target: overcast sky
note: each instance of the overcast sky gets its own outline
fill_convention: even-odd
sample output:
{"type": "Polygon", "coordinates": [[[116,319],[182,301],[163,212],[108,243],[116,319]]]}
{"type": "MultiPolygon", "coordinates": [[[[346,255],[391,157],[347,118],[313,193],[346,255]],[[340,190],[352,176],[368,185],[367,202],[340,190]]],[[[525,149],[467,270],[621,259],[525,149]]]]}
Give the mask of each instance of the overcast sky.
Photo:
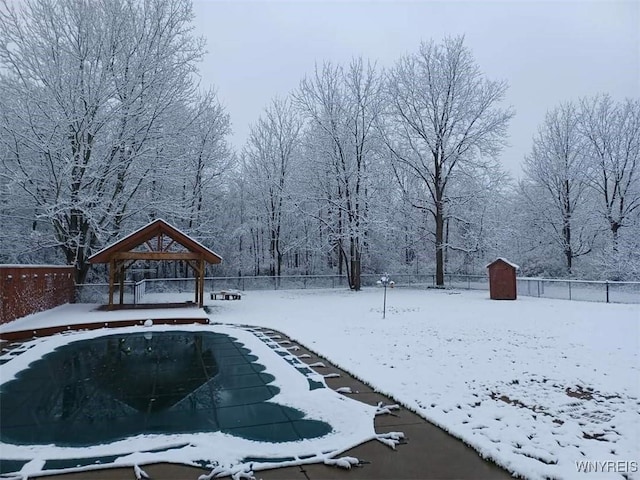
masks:
{"type": "Polygon", "coordinates": [[[510,146],[501,157],[506,170],[519,177],[522,157],[530,151],[532,139],[547,110],[564,101],[606,92],[617,98],[640,97],[640,1],[475,1],[292,1],[194,0],[196,34],[206,37],[208,53],[201,68],[203,87],[213,85],[231,117],[234,131],[233,142],[239,151],[246,139],[250,124],[254,123],[275,95],[284,96],[297,87],[304,76],[313,72],[315,63],[330,60],[336,63],[346,63],[356,55],[371,59],[384,67],[393,65],[401,55],[416,52],[421,40],[441,41],[444,36],[463,34],[481,69],[490,80],[506,79],[510,86],[506,102],[517,109],[510,130],[510,146]]]}

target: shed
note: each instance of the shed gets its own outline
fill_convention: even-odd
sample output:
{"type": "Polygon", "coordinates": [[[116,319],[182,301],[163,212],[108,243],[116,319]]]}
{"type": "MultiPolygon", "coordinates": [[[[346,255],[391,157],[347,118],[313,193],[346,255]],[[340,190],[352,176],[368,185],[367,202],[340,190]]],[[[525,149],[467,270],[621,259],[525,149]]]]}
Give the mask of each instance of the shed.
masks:
{"type": "Polygon", "coordinates": [[[109,309],[114,307],[113,299],[115,284],[119,283],[120,296],[119,303],[123,305],[124,280],[127,269],[138,260],[163,261],[163,260],[184,261],[195,271],[195,303],[202,308],[204,297],[204,285],[205,263],[218,264],[223,260],[220,256],[197,241],[162,219],[157,219],[96,253],[88,259],[91,264],[104,263],[109,263],[109,309]]]}
{"type": "Polygon", "coordinates": [[[496,300],[515,300],[517,297],[516,272],[519,268],[519,266],[503,258],[499,258],[485,266],[489,271],[490,294],[490,298],[496,300]]]}

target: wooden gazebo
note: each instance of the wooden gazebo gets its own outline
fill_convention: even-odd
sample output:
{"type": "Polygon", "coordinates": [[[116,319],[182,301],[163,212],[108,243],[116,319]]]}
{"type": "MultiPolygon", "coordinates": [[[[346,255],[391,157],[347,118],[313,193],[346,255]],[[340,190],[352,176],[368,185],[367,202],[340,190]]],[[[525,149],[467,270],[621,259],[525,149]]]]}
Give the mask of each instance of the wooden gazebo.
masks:
{"type": "Polygon", "coordinates": [[[92,264],[109,263],[109,309],[115,308],[113,302],[115,283],[119,283],[119,304],[123,306],[124,294],[124,282],[127,268],[139,260],[164,261],[184,261],[194,270],[195,284],[195,303],[202,308],[204,297],[204,280],[206,263],[217,264],[223,260],[220,256],[162,219],[157,219],[127,236],[92,255],[88,260],[92,264]]]}

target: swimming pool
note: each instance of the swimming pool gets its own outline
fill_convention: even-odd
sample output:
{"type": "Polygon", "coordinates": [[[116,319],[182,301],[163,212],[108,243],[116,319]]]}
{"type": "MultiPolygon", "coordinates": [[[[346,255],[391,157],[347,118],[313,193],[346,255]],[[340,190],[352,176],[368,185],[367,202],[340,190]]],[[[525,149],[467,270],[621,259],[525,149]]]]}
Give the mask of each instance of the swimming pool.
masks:
{"type": "Polygon", "coordinates": [[[134,465],[165,461],[210,467],[227,465],[232,468],[251,462],[268,466],[339,452],[375,437],[373,426],[374,408],[340,395],[327,388],[322,377],[304,365],[290,351],[259,331],[231,326],[168,326],[164,325],[69,333],[28,342],[3,365],[0,389],[0,452],[2,473],[21,472],[56,472],[98,468],[105,465],[134,465]]]}

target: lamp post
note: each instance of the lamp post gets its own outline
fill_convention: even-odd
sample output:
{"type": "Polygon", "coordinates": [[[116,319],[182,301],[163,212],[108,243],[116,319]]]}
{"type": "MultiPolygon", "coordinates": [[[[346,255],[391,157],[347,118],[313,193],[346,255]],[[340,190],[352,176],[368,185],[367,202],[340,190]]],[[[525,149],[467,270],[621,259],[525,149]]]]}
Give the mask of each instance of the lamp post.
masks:
{"type": "Polygon", "coordinates": [[[377,282],[377,284],[382,285],[384,288],[383,310],[383,319],[385,319],[386,313],[386,296],[387,286],[389,285],[393,286],[394,282],[390,281],[389,277],[387,273],[386,273],[382,275],[382,277],[377,282]]]}

